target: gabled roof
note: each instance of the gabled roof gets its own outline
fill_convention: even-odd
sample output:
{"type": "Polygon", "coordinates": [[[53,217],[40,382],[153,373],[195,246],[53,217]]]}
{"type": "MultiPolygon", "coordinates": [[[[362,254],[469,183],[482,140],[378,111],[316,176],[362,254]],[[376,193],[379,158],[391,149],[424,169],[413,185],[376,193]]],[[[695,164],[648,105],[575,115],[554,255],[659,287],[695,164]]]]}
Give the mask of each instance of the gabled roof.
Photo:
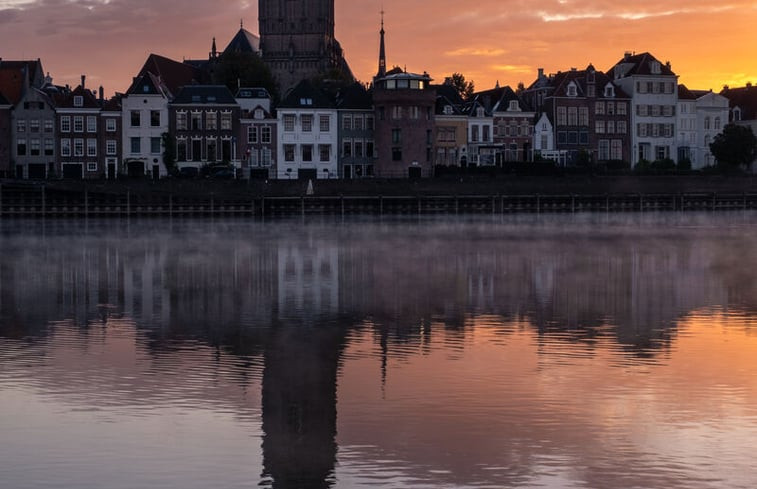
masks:
{"type": "Polygon", "coordinates": [[[8,101],[14,105],[18,104],[22,97],[24,92],[25,77],[21,69],[15,68],[0,68],[0,90],[5,96],[8,101]]]}
{"type": "Polygon", "coordinates": [[[185,105],[202,104],[229,105],[237,105],[236,100],[229,89],[223,85],[189,85],[181,88],[172,103],[185,105]]]}
{"type": "Polygon", "coordinates": [[[338,109],[347,110],[371,110],[373,106],[372,94],[361,84],[356,82],[339,90],[337,97],[337,105],[338,109]]]}
{"type": "Polygon", "coordinates": [[[335,108],[336,106],[334,101],[320,90],[315,87],[309,80],[303,80],[289,92],[286,98],[279,104],[279,108],[335,108]]]}
{"type": "Polygon", "coordinates": [[[683,84],[678,84],[678,100],[695,100],[699,97],[690,90],[683,84]]]}
{"type": "Polygon", "coordinates": [[[57,108],[96,109],[100,109],[101,107],[100,103],[94,93],[79,85],[73,91],[61,93],[54,96],[55,104],[57,108]],[[82,106],[74,106],[74,99],[79,96],[82,96],[82,106]]]}
{"type": "Polygon", "coordinates": [[[126,92],[127,95],[159,95],[168,97],[167,88],[163,86],[160,79],[150,71],[135,78],[132,84],[126,92]]]}
{"type": "Polygon", "coordinates": [[[746,86],[738,88],[724,88],[721,92],[722,95],[729,99],[730,108],[738,107],[741,111],[741,120],[753,120],[757,119],[757,87],[750,84],[746,86]]]}
{"type": "Polygon", "coordinates": [[[500,98],[493,108],[493,112],[507,112],[510,105],[510,102],[514,100],[518,101],[519,106],[522,112],[532,112],[533,110],[527,102],[509,86],[502,87],[502,94],[500,98]]]}
{"type": "Polygon", "coordinates": [[[140,77],[145,74],[150,73],[158,77],[169,91],[173,94],[177,93],[181,87],[203,81],[202,73],[196,68],[185,63],[178,62],[162,56],[151,53],[137,76],[140,77]]]}
{"type": "Polygon", "coordinates": [[[14,70],[18,70],[23,74],[28,74],[29,85],[40,88],[45,84],[45,78],[41,62],[39,59],[35,60],[4,60],[0,57],[0,71],[5,69],[14,70]]]}
{"type": "Polygon", "coordinates": [[[484,109],[485,116],[491,116],[492,114],[493,104],[488,107],[479,100],[479,97],[474,97],[474,99],[469,102],[465,103],[461,108],[462,113],[470,117],[477,117],[477,111],[479,107],[484,109]]]}
{"type": "Polygon", "coordinates": [[[241,27],[240,29],[224,50],[223,54],[235,52],[256,53],[260,51],[260,38],[241,27]]]}
{"type": "Polygon", "coordinates": [[[620,77],[624,77],[636,75],[676,76],[669,63],[662,63],[650,53],[646,52],[639,54],[634,54],[628,53],[607,72],[617,77],[615,73],[617,69],[620,77]],[[660,73],[653,73],[652,67],[656,62],[660,67],[660,73]]]}
{"type": "Polygon", "coordinates": [[[464,103],[464,101],[455,87],[451,85],[447,84],[441,84],[431,86],[436,90],[437,96],[442,96],[446,98],[449,102],[456,105],[460,105],[464,103]]]}

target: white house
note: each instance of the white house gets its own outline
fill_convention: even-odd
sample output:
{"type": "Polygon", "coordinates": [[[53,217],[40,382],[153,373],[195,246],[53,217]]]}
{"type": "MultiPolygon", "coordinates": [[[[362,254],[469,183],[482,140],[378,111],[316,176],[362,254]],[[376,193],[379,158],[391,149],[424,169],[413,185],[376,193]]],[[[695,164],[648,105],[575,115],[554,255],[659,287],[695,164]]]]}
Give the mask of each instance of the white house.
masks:
{"type": "Polygon", "coordinates": [[[312,85],[309,81],[305,80],[295,87],[277,108],[278,130],[278,153],[277,179],[338,179],[338,112],[334,101],[312,85]]]}
{"type": "Polygon", "coordinates": [[[163,159],[163,134],[169,131],[168,107],[170,96],[167,88],[161,82],[159,78],[149,72],[136,78],[122,99],[123,165],[130,175],[149,174],[155,176],[166,176],[168,172],[163,159]]]}
{"type": "Polygon", "coordinates": [[[623,59],[618,62],[607,74],[613,78],[613,83],[622,88],[625,93],[630,95],[632,99],[631,124],[632,163],[669,159],[677,159],[677,145],[676,116],[678,101],[678,92],[677,75],[672,71],[669,63],[663,64],[649,53],[634,55],[626,53],[623,59]]]}
{"type": "Polygon", "coordinates": [[[725,97],[711,91],[691,90],[697,96],[696,103],[697,125],[697,146],[699,147],[695,169],[717,164],[710,150],[710,145],[716,136],[722,132],[724,126],[728,124],[729,114],[729,100],[725,97]]]}

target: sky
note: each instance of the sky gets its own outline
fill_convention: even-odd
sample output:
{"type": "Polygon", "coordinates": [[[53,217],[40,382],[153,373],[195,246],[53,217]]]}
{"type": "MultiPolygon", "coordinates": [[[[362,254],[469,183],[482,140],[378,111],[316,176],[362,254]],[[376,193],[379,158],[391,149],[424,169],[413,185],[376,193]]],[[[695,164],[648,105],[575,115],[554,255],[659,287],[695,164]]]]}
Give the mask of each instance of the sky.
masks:
{"type": "MultiPolygon", "coordinates": [[[[586,67],[590,62],[598,69],[607,70],[627,52],[650,52],[663,62],[668,61],[688,88],[720,90],[723,85],[742,86],[747,82],[757,82],[757,32],[757,0],[726,0],[722,3],[688,0],[619,2],[614,0],[475,0],[336,0],[336,35],[357,78],[368,82],[377,70],[380,12],[384,8],[388,63],[415,72],[427,71],[437,82],[454,72],[461,72],[480,89],[492,88],[496,83],[514,85],[533,82],[540,67],[548,73],[586,67]]],[[[126,90],[150,52],[176,59],[207,57],[214,36],[221,50],[238,30],[241,19],[247,29],[257,34],[257,1],[251,0],[0,0],[0,59],[40,59],[57,84],[77,84],[84,73],[90,87],[103,85],[107,94],[126,90]]]]}

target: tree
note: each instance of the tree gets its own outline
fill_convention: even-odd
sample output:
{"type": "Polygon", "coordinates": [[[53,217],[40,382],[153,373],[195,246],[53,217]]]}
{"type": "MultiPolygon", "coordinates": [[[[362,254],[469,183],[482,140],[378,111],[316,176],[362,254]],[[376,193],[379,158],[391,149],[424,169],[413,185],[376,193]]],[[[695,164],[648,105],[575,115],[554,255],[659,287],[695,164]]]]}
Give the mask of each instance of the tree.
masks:
{"type": "Polygon", "coordinates": [[[270,70],[258,54],[246,52],[231,52],[222,54],[214,68],[212,76],[214,84],[226,85],[234,95],[240,87],[259,87],[266,88],[275,101],[278,97],[278,90],[276,82],[270,70]]]}
{"type": "Polygon", "coordinates": [[[444,85],[453,86],[463,100],[467,100],[471,98],[475,89],[474,81],[467,82],[464,75],[460,73],[454,73],[450,76],[445,78],[444,85]]]}
{"type": "Polygon", "coordinates": [[[751,127],[732,124],[728,124],[724,128],[722,132],[716,136],[710,146],[710,150],[720,166],[741,167],[749,168],[751,164],[757,157],[757,138],[752,131],[751,127]]]}

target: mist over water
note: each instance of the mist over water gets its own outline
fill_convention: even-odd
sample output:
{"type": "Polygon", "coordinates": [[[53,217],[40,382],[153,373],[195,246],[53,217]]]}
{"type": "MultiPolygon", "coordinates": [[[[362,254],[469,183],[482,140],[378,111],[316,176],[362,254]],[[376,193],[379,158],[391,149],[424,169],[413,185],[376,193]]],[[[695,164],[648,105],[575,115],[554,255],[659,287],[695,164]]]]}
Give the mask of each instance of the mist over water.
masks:
{"type": "Polygon", "coordinates": [[[757,485],[752,454],[757,443],[757,226],[757,213],[704,213],[535,215],[256,222],[237,220],[2,221],[0,227],[0,486],[16,488],[205,488],[209,487],[334,488],[370,487],[751,488],[757,485]]]}

